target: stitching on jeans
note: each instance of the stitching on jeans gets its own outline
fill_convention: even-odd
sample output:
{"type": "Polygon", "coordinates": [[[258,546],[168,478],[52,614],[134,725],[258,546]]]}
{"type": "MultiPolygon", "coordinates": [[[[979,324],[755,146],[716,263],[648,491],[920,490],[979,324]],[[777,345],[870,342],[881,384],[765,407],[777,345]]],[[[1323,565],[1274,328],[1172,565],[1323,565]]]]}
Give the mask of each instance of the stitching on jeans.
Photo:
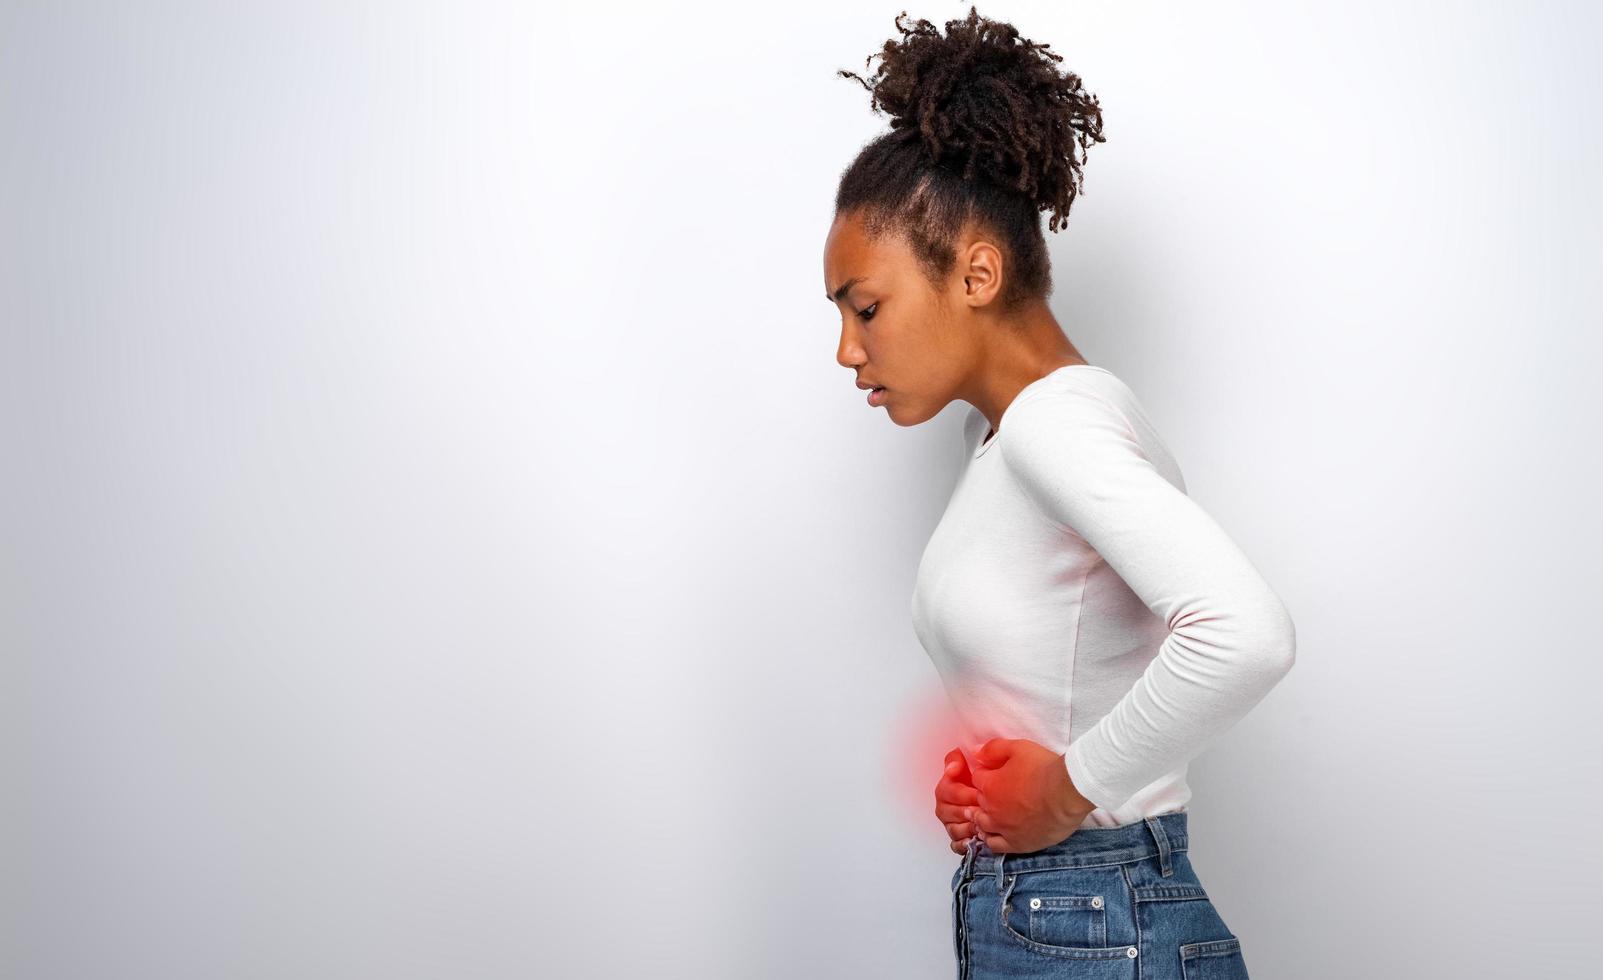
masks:
{"type": "Polygon", "coordinates": [[[1032,940],[1043,941],[1037,938],[1037,920],[1039,916],[1042,923],[1051,921],[1050,912],[1070,910],[1089,914],[1091,927],[1090,934],[1092,945],[1106,947],[1106,903],[1100,907],[1092,905],[1092,899],[1096,896],[1040,896],[1041,909],[1031,908],[1028,913],[1028,935],[1032,940]]]}
{"type": "Polygon", "coordinates": [[[962,948],[961,967],[961,980],[968,980],[972,970],[971,946],[969,940],[969,932],[971,913],[969,898],[969,888],[972,878],[968,878],[961,887],[961,912],[960,935],[962,948]]]}
{"type": "Polygon", "coordinates": [[[1180,952],[1182,959],[1196,959],[1205,957],[1230,955],[1240,951],[1240,940],[1238,936],[1225,939],[1186,943],[1180,945],[1180,952]]]}
{"type": "Polygon", "coordinates": [[[1090,960],[1116,959],[1127,956],[1128,945],[1091,947],[1059,946],[1040,942],[1016,930],[1009,920],[1008,914],[1013,886],[1016,882],[1016,875],[1009,875],[999,906],[998,918],[1003,934],[1018,944],[1030,950],[1069,959],[1090,960]]]}
{"type": "MultiPolygon", "coordinates": [[[[1077,863],[1057,864],[1040,867],[1013,868],[1008,874],[1013,875],[1052,871],[1073,868],[1095,868],[1116,866],[1155,857],[1157,853],[1149,851],[1117,852],[1123,856],[1097,863],[1077,863]]],[[[995,874],[994,870],[977,870],[972,873],[976,876],[991,876],[995,874]]],[[[1185,846],[1171,847],[1171,852],[1187,850],[1185,846]]]]}
{"type": "Polygon", "coordinates": [[[1130,904],[1137,937],[1136,943],[1138,954],[1136,958],[1137,962],[1137,980],[1141,978],[1145,971],[1144,962],[1147,957],[1141,954],[1144,946],[1141,927],[1139,905],[1134,899],[1135,888],[1130,878],[1129,865],[1121,865],[1121,872],[1132,900],[1130,904]]]}
{"type": "Polygon", "coordinates": [[[1139,886],[1135,891],[1134,900],[1138,902],[1149,901],[1197,900],[1204,900],[1208,897],[1204,889],[1196,886],[1180,885],[1139,886]]]}
{"type": "Polygon", "coordinates": [[[1160,821],[1153,817],[1146,817],[1144,823],[1155,840],[1158,852],[1157,860],[1162,878],[1169,878],[1173,876],[1172,848],[1167,834],[1160,821]]]}

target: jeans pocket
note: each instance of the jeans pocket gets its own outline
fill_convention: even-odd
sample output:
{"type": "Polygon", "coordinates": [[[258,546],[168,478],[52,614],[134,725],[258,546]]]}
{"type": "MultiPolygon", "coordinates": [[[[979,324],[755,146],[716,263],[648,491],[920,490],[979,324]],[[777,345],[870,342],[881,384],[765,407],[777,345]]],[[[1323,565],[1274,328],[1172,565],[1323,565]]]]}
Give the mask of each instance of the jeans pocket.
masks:
{"type": "Polygon", "coordinates": [[[1034,952],[1074,959],[1130,960],[1136,953],[1132,908],[1122,874],[1117,867],[1088,869],[1058,869],[1012,873],[1003,884],[1001,919],[1003,930],[1014,942],[1034,952]]]}
{"type": "Polygon", "coordinates": [[[1099,895],[1048,895],[1029,898],[1027,905],[1028,926],[1027,934],[1031,940],[1051,945],[1070,946],[1102,946],[1106,944],[1106,915],[1104,898],[1099,895]]]}
{"type": "Polygon", "coordinates": [[[1230,938],[1181,944],[1180,951],[1183,980],[1249,980],[1239,938],[1230,938]]]}

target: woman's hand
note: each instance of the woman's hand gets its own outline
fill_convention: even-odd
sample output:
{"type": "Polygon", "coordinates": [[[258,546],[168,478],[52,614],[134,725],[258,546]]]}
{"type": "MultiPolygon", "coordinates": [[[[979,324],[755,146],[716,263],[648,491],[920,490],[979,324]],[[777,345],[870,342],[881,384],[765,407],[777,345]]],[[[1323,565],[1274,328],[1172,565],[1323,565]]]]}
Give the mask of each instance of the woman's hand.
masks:
{"type": "Polygon", "coordinates": [[[972,783],[967,761],[959,749],[955,748],[946,755],[946,767],[935,789],[936,804],[935,813],[944,825],[951,839],[949,846],[952,851],[961,854],[966,850],[966,841],[977,832],[975,825],[965,814],[978,804],[978,793],[972,783]]]}
{"type": "Polygon", "coordinates": [[[1064,756],[1031,740],[994,738],[984,743],[973,759],[978,768],[971,774],[978,807],[972,818],[985,842],[994,853],[1027,853],[1050,846],[1070,837],[1096,805],[1078,793],[1066,769],[1064,756]]]}

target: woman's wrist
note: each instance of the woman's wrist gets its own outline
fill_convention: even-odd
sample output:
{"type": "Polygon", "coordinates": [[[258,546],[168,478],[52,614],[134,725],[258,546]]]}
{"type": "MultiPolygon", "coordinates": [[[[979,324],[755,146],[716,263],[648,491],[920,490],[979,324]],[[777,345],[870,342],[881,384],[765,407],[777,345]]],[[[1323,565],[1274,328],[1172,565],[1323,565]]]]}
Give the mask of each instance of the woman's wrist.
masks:
{"type": "Polygon", "coordinates": [[[1068,771],[1065,756],[1059,753],[1059,764],[1058,769],[1062,776],[1061,784],[1055,798],[1058,810],[1066,822],[1072,822],[1077,825],[1083,818],[1096,809],[1096,804],[1083,795],[1075,785],[1068,771]]]}

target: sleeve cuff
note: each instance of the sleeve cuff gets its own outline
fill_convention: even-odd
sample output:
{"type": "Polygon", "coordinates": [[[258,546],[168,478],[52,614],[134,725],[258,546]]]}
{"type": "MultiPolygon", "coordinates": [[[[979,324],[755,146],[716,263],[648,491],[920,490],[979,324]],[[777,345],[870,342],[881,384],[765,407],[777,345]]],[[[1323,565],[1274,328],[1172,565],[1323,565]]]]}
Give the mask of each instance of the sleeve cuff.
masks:
{"type": "Polygon", "coordinates": [[[1090,772],[1079,750],[1080,742],[1076,741],[1070,744],[1064,754],[1065,766],[1071,781],[1079,793],[1102,810],[1112,811],[1121,800],[1116,800],[1090,772]]]}

